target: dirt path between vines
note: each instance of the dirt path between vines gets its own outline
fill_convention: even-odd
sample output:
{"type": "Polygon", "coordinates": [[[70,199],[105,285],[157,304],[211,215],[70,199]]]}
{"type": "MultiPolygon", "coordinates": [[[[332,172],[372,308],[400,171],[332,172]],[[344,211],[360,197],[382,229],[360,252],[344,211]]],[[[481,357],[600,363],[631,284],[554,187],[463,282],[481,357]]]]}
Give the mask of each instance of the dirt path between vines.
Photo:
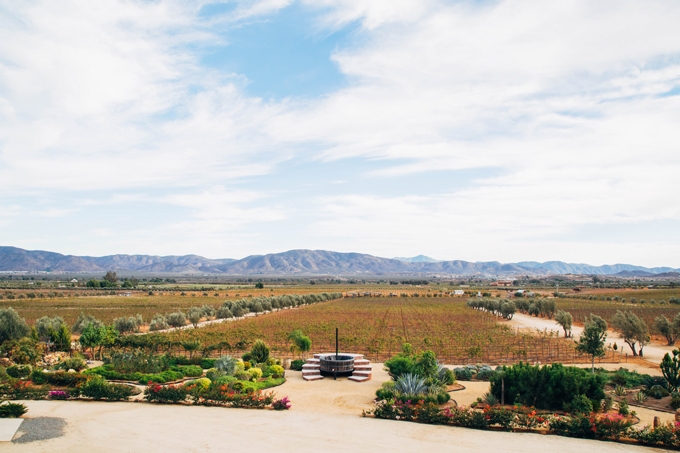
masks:
{"type": "MultiPolygon", "coordinates": [[[[526,314],[516,313],[511,320],[506,322],[507,325],[518,328],[554,331],[559,332],[562,336],[564,332],[561,327],[553,320],[531,316],[526,314]]],[[[672,351],[675,347],[657,343],[650,343],[644,347],[643,353],[644,353],[643,359],[654,365],[658,365],[661,361],[666,353],[672,351]]],[[[619,334],[609,328],[606,344],[610,345],[616,341],[620,352],[624,357],[627,352],[629,357],[632,357],[632,353],[628,345],[620,338],[619,334]]],[[[583,330],[581,326],[573,326],[572,332],[574,340],[577,340],[583,330]]]]}

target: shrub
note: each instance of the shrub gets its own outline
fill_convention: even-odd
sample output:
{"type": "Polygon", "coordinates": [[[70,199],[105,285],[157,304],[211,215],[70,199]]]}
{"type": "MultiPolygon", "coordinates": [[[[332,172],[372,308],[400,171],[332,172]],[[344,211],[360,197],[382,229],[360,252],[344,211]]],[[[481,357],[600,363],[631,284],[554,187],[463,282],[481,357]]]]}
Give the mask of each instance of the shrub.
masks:
{"type": "Polygon", "coordinates": [[[576,395],[572,400],[565,408],[570,412],[577,414],[589,414],[593,412],[593,405],[591,400],[585,395],[576,395]]]}
{"type": "Polygon", "coordinates": [[[213,368],[215,368],[215,365],[216,359],[206,358],[202,358],[200,364],[201,368],[205,370],[213,368]]]}
{"type": "Polygon", "coordinates": [[[450,385],[455,384],[456,379],[455,375],[451,369],[441,366],[438,373],[438,380],[444,385],[450,385]]]}
{"type": "Polygon", "coordinates": [[[64,400],[69,399],[70,396],[68,392],[60,390],[53,390],[48,393],[48,398],[54,400],[64,400]]]}
{"type": "Polygon", "coordinates": [[[591,439],[595,438],[595,433],[593,430],[593,425],[589,417],[576,415],[577,416],[555,416],[549,420],[549,426],[551,431],[561,436],[591,439]]]}
{"type": "Polygon", "coordinates": [[[282,366],[278,365],[273,365],[269,368],[269,372],[272,377],[276,378],[280,378],[284,376],[285,372],[284,368],[282,366]]]}
{"type": "Polygon", "coordinates": [[[78,372],[86,368],[87,366],[85,361],[80,357],[76,356],[74,357],[70,357],[60,362],[53,367],[57,370],[64,370],[68,371],[68,370],[72,369],[78,372]]]}
{"type": "Polygon", "coordinates": [[[250,373],[251,379],[252,381],[256,381],[260,379],[262,377],[263,373],[261,369],[256,367],[253,367],[248,370],[249,375],[250,373]]]}
{"type": "MultiPolygon", "coordinates": [[[[540,409],[566,409],[568,405],[572,405],[575,396],[583,395],[591,400],[599,401],[604,398],[604,385],[605,379],[600,375],[591,373],[583,369],[574,367],[565,367],[560,364],[547,365],[543,367],[520,363],[509,367],[503,367],[505,394],[504,400],[506,404],[523,404],[529,406],[534,406],[540,409]]],[[[501,400],[501,375],[495,373],[491,378],[491,391],[497,398],[501,400]]]]}
{"type": "Polygon", "coordinates": [[[44,378],[47,383],[55,386],[64,387],[76,387],[81,384],[87,381],[88,376],[83,374],[77,373],[72,373],[61,371],[51,373],[44,373],[44,378]]]}
{"type": "Polygon", "coordinates": [[[478,371],[476,375],[476,379],[484,381],[490,380],[491,377],[495,374],[494,370],[487,366],[482,366],[478,371]]]}
{"type": "Polygon", "coordinates": [[[671,395],[672,397],[670,405],[673,409],[677,409],[676,410],[680,408],[680,393],[676,392],[675,392],[671,395]]]}
{"type": "Polygon", "coordinates": [[[304,360],[298,360],[300,359],[291,361],[290,369],[294,371],[300,371],[302,370],[302,366],[306,363],[305,362],[304,360]]]}
{"type": "Polygon", "coordinates": [[[178,367],[178,371],[182,372],[184,376],[191,377],[195,377],[202,376],[203,374],[203,370],[200,366],[194,365],[187,365],[185,366],[180,366],[178,367]]]}
{"type": "Polygon", "coordinates": [[[144,399],[149,402],[152,402],[166,404],[170,403],[175,404],[185,401],[188,394],[188,388],[181,386],[164,386],[154,383],[150,383],[144,392],[144,399]]]}
{"type": "Polygon", "coordinates": [[[283,398],[278,400],[275,400],[272,404],[272,408],[275,410],[286,410],[290,409],[291,405],[289,400],[287,396],[283,398]]]}
{"type": "Polygon", "coordinates": [[[41,385],[48,383],[46,379],[45,374],[42,370],[38,369],[34,369],[31,374],[31,380],[34,384],[41,385]]]}
{"type": "Polygon", "coordinates": [[[383,400],[387,400],[394,399],[395,395],[395,381],[385,381],[382,385],[376,392],[376,397],[379,401],[383,400]]]}
{"type": "Polygon", "coordinates": [[[680,428],[677,424],[669,423],[661,425],[654,429],[648,426],[640,430],[630,430],[629,436],[634,439],[643,444],[652,445],[661,445],[669,447],[680,447],[680,428]]]}
{"type": "Polygon", "coordinates": [[[211,381],[215,381],[219,378],[225,376],[224,372],[216,368],[212,368],[206,371],[206,378],[207,378],[211,381]]]}
{"type": "Polygon", "coordinates": [[[81,387],[81,395],[97,400],[107,400],[111,401],[126,400],[133,394],[133,388],[127,385],[119,384],[112,384],[105,381],[104,379],[95,377],[90,379],[84,384],[81,387]]]}
{"type": "Polygon", "coordinates": [[[455,374],[456,380],[466,381],[470,381],[471,380],[473,375],[473,371],[472,370],[468,368],[458,367],[459,368],[454,368],[453,373],[455,374]]]}
{"type": "Polygon", "coordinates": [[[659,385],[655,385],[650,388],[650,389],[646,391],[647,395],[651,396],[656,399],[660,399],[664,397],[669,396],[670,393],[663,387],[659,385]]]}
{"type": "Polygon", "coordinates": [[[32,371],[30,365],[12,365],[6,368],[6,372],[9,376],[14,378],[21,379],[28,377],[32,371]]]}
{"type": "Polygon", "coordinates": [[[25,414],[29,410],[24,404],[18,403],[5,402],[5,403],[0,405],[0,418],[18,418],[25,414]]]}
{"type": "Polygon", "coordinates": [[[412,357],[399,355],[385,361],[384,365],[387,370],[389,375],[395,380],[404,374],[411,373],[414,367],[415,363],[412,357]]]}
{"type": "Polygon", "coordinates": [[[35,386],[26,381],[15,381],[2,385],[0,383],[0,397],[5,397],[9,399],[32,400],[44,399],[47,395],[48,388],[45,386],[35,386]]]}

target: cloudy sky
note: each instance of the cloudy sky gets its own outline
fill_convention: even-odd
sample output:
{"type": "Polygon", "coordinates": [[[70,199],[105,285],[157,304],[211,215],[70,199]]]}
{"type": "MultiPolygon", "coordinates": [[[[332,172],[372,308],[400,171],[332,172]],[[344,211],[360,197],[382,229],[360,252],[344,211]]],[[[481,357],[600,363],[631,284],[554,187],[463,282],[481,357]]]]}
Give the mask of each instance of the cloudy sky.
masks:
{"type": "Polygon", "coordinates": [[[213,258],[245,256],[301,248],[364,252],[386,257],[425,254],[440,259],[617,263],[680,267],[680,1],[608,1],[264,0],[260,1],[0,0],[0,244],[72,254],[198,254],[213,258]]]}

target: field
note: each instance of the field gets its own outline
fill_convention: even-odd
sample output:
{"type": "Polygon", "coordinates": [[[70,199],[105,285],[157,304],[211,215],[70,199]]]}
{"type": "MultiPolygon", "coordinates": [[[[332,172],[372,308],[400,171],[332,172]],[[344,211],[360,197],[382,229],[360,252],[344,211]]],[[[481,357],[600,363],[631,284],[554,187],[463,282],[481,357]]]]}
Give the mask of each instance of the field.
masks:
{"type": "Polygon", "coordinates": [[[340,349],[365,354],[371,361],[383,361],[399,352],[403,342],[411,343],[416,350],[432,349],[442,361],[455,364],[487,362],[492,363],[505,363],[526,360],[533,362],[570,361],[587,361],[586,357],[575,354],[572,343],[555,335],[518,333],[512,329],[497,323],[493,315],[467,308],[463,299],[457,298],[347,298],[293,310],[286,310],[243,320],[154,336],[156,341],[178,344],[198,339],[203,347],[217,345],[216,353],[227,352],[236,353],[243,352],[257,339],[263,339],[278,355],[291,357],[287,337],[294,329],[300,329],[312,339],[314,353],[335,350],[335,327],[339,328],[340,349]]]}
{"type": "Polygon", "coordinates": [[[6,288],[0,291],[0,308],[12,307],[31,324],[37,319],[43,316],[60,316],[71,326],[82,311],[108,323],[112,322],[114,318],[141,314],[146,323],[157,313],[165,314],[179,310],[186,310],[195,306],[211,305],[217,308],[226,300],[234,300],[246,297],[272,296],[290,294],[307,294],[327,292],[364,292],[379,293],[385,296],[390,294],[425,295],[441,294],[451,289],[446,287],[431,287],[425,288],[410,286],[396,288],[390,285],[308,285],[276,285],[258,289],[251,285],[183,285],[179,287],[166,285],[151,285],[142,290],[127,290],[119,288],[115,290],[97,290],[80,287],[72,288],[40,287],[29,289],[6,288]]]}

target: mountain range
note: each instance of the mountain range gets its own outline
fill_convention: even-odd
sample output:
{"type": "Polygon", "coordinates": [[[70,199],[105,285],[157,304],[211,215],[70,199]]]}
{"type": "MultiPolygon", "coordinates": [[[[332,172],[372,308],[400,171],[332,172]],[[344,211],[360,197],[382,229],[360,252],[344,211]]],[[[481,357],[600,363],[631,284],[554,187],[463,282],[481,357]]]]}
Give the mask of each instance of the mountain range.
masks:
{"type": "Polygon", "coordinates": [[[108,270],[153,273],[199,273],[233,275],[406,275],[506,276],[525,274],[544,275],[567,274],[618,275],[622,276],[649,275],[679,272],[680,270],[667,267],[649,268],[625,264],[598,266],[551,261],[542,263],[529,261],[516,263],[453,261],[438,261],[422,256],[411,258],[392,259],[357,253],[343,253],[319,250],[293,250],[281,253],[249,256],[242,259],[209,259],[196,255],[173,256],[131,255],[114,255],[98,257],[66,255],[44,251],[30,251],[14,247],[0,247],[0,272],[36,272],[93,273],[104,272],[108,270]]]}

